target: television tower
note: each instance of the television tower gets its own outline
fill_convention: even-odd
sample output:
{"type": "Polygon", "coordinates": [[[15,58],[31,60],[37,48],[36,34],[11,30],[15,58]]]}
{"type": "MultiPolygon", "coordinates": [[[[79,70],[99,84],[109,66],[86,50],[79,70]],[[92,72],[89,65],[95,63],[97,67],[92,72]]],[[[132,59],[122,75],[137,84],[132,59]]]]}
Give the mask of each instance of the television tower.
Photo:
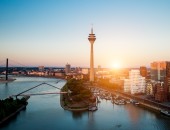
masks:
{"type": "Polygon", "coordinates": [[[91,44],[90,58],[90,81],[93,82],[94,80],[94,63],[93,50],[93,45],[96,39],[95,34],[93,34],[93,26],[91,29],[91,35],[90,33],[88,39],[91,44]]]}

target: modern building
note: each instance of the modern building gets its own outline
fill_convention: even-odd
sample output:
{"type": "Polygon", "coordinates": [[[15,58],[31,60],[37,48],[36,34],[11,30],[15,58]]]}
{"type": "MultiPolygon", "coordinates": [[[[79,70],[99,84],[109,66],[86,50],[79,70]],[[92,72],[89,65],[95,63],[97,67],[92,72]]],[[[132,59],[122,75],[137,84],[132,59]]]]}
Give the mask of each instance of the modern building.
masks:
{"type": "Polygon", "coordinates": [[[71,65],[67,63],[65,67],[65,73],[67,74],[71,72],[71,65]]]}
{"type": "Polygon", "coordinates": [[[130,92],[132,94],[145,93],[145,87],[146,83],[145,81],[145,77],[143,77],[140,75],[140,71],[138,70],[131,70],[129,73],[129,79],[125,79],[124,82],[124,92],[130,92]]]}
{"type": "Polygon", "coordinates": [[[91,45],[90,58],[90,81],[93,82],[94,82],[94,62],[93,49],[93,45],[96,39],[95,34],[93,34],[93,28],[91,28],[91,35],[90,33],[88,39],[91,45]]]}

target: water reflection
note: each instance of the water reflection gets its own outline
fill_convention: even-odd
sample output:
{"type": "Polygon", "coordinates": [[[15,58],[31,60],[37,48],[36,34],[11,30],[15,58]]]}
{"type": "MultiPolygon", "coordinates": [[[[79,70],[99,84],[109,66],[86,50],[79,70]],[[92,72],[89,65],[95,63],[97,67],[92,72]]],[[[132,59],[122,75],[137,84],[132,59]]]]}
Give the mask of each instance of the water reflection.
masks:
{"type": "Polygon", "coordinates": [[[129,115],[129,119],[131,119],[131,121],[135,124],[138,122],[141,116],[141,115],[140,111],[137,111],[136,108],[138,106],[126,105],[125,106],[126,110],[127,110],[129,115]]]}
{"type": "Polygon", "coordinates": [[[82,117],[86,112],[84,111],[73,111],[72,114],[73,119],[81,119],[82,117]]]}
{"type": "Polygon", "coordinates": [[[96,126],[95,128],[95,112],[89,111],[88,114],[88,125],[90,129],[95,130],[96,126]]]}
{"type": "Polygon", "coordinates": [[[5,93],[6,96],[9,92],[9,90],[8,83],[5,83],[4,85],[5,89],[4,93],[5,93]]]}

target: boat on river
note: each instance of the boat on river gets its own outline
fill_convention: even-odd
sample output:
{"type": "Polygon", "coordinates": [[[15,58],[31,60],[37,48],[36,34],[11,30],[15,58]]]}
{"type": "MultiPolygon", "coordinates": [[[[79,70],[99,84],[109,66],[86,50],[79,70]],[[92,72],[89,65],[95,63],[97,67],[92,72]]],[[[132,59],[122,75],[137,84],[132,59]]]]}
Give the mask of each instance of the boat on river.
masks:
{"type": "Polygon", "coordinates": [[[98,110],[97,106],[89,106],[88,110],[90,111],[94,111],[98,110]]]}
{"type": "Polygon", "coordinates": [[[165,115],[168,116],[170,116],[170,111],[161,109],[160,112],[165,115]]]}
{"type": "Polygon", "coordinates": [[[118,99],[114,100],[114,103],[117,105],[125,105],[125,101],[123,99],[119,100],[118,99]]]}
{"type": "Polygon", "coordinates": [[[135,100],[131,99],[130,98],[130,102],[136,105],[139,105],[139,102],[135,100]]]}

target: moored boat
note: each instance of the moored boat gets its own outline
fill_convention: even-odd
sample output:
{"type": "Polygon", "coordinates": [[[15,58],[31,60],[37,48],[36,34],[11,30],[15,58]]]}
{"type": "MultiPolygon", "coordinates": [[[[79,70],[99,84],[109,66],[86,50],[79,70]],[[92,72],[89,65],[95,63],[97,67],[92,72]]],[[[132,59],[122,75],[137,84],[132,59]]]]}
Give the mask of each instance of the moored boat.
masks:
{"type": "Polygon", "coordinates": [[[94,111],[98,109],[97,106],[89,106],[88,110],[90,111],[94,111]]]}
{"type": "Polygon", "coordinates": [[[139,105],[139,102],[135,100],[131,99],[130,98],[130,102],[136,105],[139,105]]]}
{"type": "Polygon", "coordinates": [[[167,116],[170,116],[170,111],[166,110],[162,110],[164,109],[160,110],[161,113],[167,116]]]}

